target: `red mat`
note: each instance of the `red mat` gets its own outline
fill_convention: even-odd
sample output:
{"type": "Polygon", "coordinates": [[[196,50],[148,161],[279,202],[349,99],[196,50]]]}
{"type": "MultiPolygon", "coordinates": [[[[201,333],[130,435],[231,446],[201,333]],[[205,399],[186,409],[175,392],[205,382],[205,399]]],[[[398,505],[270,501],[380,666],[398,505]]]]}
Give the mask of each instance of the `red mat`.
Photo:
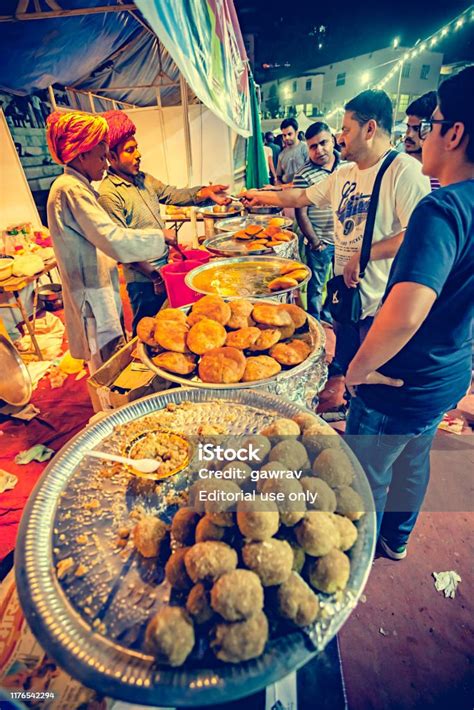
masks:
{"type": "Polygon", "coordinates": [[[17,454],[39,443],[44,444],[56,452],[86,425],[93,412],[87,392],[86,378],[76,382],[75,375],[70,375],[61,388],[51,390],[48,377],[43,378],[34,393],[31,401],[41,412],[37,417],[29,422],[25,422],[8,418],[0,422],[0,468],[18,476],[18,482],[13,490],[6,491],[0,495],[0,526],[2,531],[0,543],[0,560],[14,548],[17,530],[24,506],[34,486],[47,464],[34,462],[24,465],[15,464],[14,459],[17,454]]]}

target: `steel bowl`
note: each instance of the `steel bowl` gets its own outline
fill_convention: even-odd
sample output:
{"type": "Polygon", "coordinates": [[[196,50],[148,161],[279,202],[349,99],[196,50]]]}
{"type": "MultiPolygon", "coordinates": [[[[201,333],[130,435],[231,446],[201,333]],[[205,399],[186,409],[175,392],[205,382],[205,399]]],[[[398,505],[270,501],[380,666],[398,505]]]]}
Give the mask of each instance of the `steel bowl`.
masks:
{"type": "MultiPolygon", "coordinates": [[[[216,230],[219,232],[234,232],[244,228],[251,224],[257,224],[265,227],[269,225],[270,220],[274,217],[270,215],[259,215],[249,216],[248,214],[243,216],[239,216],[223,220],[216,224],[216,230]]],[[[287,229],[292,227],[294,221],[286,217],[281,217],[283,223],[281,226],[282,229],[287,229]]]]}
{"type": "MultiPolygon", "coordinates": [[[[206,271],[220,267],[224,270],[230,265],[240,263],[249,265],[249,270],[252,263],[257,265],[253,268],[258,271],[258,266],[270,263],[274,263],[277,270],[287,264],[291,260],[277,256],[249,256],[245,257],[236,257],[219,260],[213,260],[194,269],[186,274],[185,279],[185,285],[198,293],[206,294],[219,295],[216,291],[206,290],[196,287],[195,282],[196,276],[206,271]]],[[[231,300],[238,298],[263,299],[283,297],[286,294],[290,294],[302,288],[311,278],[311,271],[307,265],[301,263],[298,268],[306,269],[307,277],[296,286],[276,291],[267,291],[257,294],[249,289],[243,289],[241,293],[230,296],[227,294],[223,295],[226,299],[231,300]]]]}
{"type": "Polygon", "coordinates": [[[245,208],[249,214],[260,215],[274,215],[274,216],[282,214],[282,208],[274,206],[249,206],[245,208]]]}
{"type": "Polygon", "coordinates": [[[227,232],[210,238],[203,242],[203,246],[210,252],[219,256],[227,257],[269,255],[274,254],[282,258],[297,259],[299,255],[298,248],[298,239],[296,234],[291,231],[292,239],[288,242],[282,242],[272,247],[268,247],[262,246],[262,249],[249,251],[244,248],[245,241],[241,240],[235,238],[233,232],[227,232]]]}
{"type": "Polygon", "coordinates": [[[230,205],[230,206],[235,208],[230,210],[228,205],[216,206],[219,207],[219,211],[214,211],[214,206],[209,206],[198,208],[198,214],[200,214],[206,218],[210,218],[218,220],[225,219],[233,216],[235,217],[239,215],[243,209],[241,203],[234,203],[230,205]]]}
{"type": "Polygon", "coordinates": [[[0,378],[0,399],[10,405],[19,407],[24,406],[30,401],[32,390],[32,384],[29,372],[13,344],[4,336],[0,334],[0,372],[9,374],[0,378]]]}
{"type": "MultiPolygon", "coordinates": [[[[47,654],[76,679],[104,695],[134,703],[165,706],[201,706],[225,703],[255,692],[295,671],[317,655],[341,628],[355,607],[369,576],[375,545],[375,513],[366,513],[358,523],[358,540],[350,552],[351,572],[347,590],[340,596],[318,595],[326,613],[305,630],[287,626],[271,637],[261,657],[244,663],[224,664],[205,653],[190,657],[182,668],[171,668],[159,664],[143,650],[141,634],[149,619],[162,605],[168,603],[170,591],[155,560],[143,560],[131,548],[123,558],[115,545],[117,531],[133,506],[143,504],[148,512],[168,521],[174,512],[166,501],[168,486],[177,486],[176,478],[166,479],[161,485],[162,496],[130,491],[130,475],[123,473],[104,478],[100,463],[83,457],[92,448],[118,452],[121,443],[116,428],[162,409],[169,403],[192,402],[196,407],[182,409],[173,415],[183,419],[175,425],[195,432],[200,423],[218,423],[227,414],[230,434],[258,432],[276,417],[291,417],[306,410],[273,396],[248,390],[236,392],[206,391],[181,388],[143,398],[112,412],[74,437],[50,462],[27,502],[21,522],[16,549],[16,584],[21,605],[30,628],[47,654]],[[68,556],[87,567],[84,574],[59,580],[55,568],[58,560],[68,556]],[[93,500],[97,503],[92,511],[87,508],[93,500]]],[[[343,443],[352,460],[355,474],[354,487],[363,498],[368,510],[374,511],[368,482],[359,464],[343,443]]]]}

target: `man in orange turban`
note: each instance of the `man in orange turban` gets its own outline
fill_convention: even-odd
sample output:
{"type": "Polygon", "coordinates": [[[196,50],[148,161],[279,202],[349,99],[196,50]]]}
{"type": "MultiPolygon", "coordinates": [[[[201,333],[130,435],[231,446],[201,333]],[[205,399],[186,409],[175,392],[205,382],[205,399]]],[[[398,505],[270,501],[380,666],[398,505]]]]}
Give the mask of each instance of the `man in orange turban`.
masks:
{"type": "Polygon", "coordinates": [[[66,165],[70,163],[81,154],[86,153],[107,140],[108,128],[107,121],[99,115],[92,115],[75,112],[64,112],[56,111],[47,118],[47,140],[49,149],[54,160],[59,164],[66,165]]]}
{"type": "MultiPolygon", "coordinates": [[[[165,184],[151,175],[140,171],[141,156],[135,136],[136,126],[127,114],[119,110],[113,110],[102,114],[109,126],[109,156],[110,168],[99,189],[100,194],[99,201],[115,222],[123,227],[144,228],[165,228],[160,211],[160,203],[179,205],[199,204],[209,199],[218,204],[225,204],[231,200],[222,192],[229,186],[223,185],[214,185],[179,188],[165,184]]],[[[168,251],[160,259],[149,262],[142,261],[124,266],[124,274],[127,285],[127,290],[134,315],[133,330],[135,334],[137,324],[142,317],[155,315],[164,302],[166,295],[159,269],[167,263],[168,251]]]]}
{"type": "Polygon", "coordinates": [[[88,360],[91,372],[101,365],[124,340],[121,322],[121,307],[116,262],[128,263],[143,259],[160,259],[167,251],[166,242],[174,243],[174,232],[156,225],[151,229],[132,229],[118,226],[98,203],[98,195],[90,182],[101,180],[106,166],[108,125],[103,117],[78,112],[55,112],[47,119],[47,141],[53,160],[65,166],[64,172],[52,185],[47,204],[48,222],[62,279],[66,323],[70,351],[73,357],[88,360]]]}

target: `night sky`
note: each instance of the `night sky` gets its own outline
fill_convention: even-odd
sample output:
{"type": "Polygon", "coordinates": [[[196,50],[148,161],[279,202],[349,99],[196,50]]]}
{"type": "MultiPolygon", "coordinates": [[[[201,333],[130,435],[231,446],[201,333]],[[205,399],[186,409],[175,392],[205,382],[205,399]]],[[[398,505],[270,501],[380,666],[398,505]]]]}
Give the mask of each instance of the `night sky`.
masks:
{"type": "MultiPolygon", "coordinates": [[[[293,74],[342,59],[375,50],[390,45],[395,37],[399,37],[401,46],[413,46],[418,38],[424,39],[468,7],[472,3],[456,0],[450,0],[450,4],[436,0],[429,2],[422,0],[398,0],[388,3],[383,0],[365,0],[361,2],[343,0],[336,2],[329,0],[313,4],[318,8],[309,12],[307,1],[295,4],[289,0],[234,0],[241,27],[243,32],[254,32],[256,36],[256,51],[255,72],[257,80],[262,81],[281,76],[293,74]],[[262,70],[262,64],[284,63],[289,62],[292,66],[276,70],[262,70]],[[325,35],[318,32],[322,24],[326,29],[325,35]]],[[[445,53],[445,62],[465,60],[474,60],[474,25],[472,21],[450,38],[444,38],[435,48],[445,53]]]]}

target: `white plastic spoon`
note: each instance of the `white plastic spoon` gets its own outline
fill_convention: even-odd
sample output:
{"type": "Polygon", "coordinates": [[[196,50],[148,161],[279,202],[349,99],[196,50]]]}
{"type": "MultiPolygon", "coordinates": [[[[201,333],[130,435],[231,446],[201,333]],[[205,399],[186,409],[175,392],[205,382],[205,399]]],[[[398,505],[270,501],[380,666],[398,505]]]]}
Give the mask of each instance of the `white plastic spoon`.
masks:
{"type": "Polygon", "coordinates": [[[116,462],[125,464],[144,474],[156,472],[161,463],[153,459],[144,458],[142,459],[135,459],[98,451],[88,451],[83,455],[104,460],[116,462]]]}

